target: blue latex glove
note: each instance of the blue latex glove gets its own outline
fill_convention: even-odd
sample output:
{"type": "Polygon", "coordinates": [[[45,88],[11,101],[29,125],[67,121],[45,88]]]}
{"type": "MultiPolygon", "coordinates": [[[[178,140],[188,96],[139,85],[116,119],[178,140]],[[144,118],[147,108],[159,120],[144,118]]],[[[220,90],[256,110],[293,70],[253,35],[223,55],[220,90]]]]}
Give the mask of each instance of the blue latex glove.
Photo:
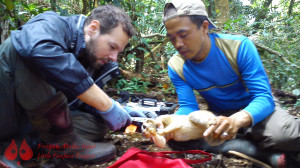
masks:
{"type": "Polygon", "coordinates": [[[125,106],[124,108],[131,117],[142,117],[147,118],[147,117],[143,112],[142,110],[138,109],[134,109],[134,108],[129,106],[125,106]]]}
{"type": "Polygon", "coordinates": [[[100,115],[101,115],[108,125],[109,128],[114,131],[118,130],[122,128],[131,124],[132,120],[130,116],[122,106],[117,102],[112,99],[113,103],[112,107],[107,111],[103,112],[100,111],[96,112],[100,115]]]}

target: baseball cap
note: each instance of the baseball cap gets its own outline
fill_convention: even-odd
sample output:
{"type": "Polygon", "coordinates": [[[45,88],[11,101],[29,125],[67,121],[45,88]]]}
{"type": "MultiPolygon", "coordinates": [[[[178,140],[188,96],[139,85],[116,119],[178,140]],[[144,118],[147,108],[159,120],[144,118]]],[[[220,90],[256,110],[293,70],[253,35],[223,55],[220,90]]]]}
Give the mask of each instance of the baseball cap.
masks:
{"type": "Polygon", "coordinates": [[[208,17],[208,15],[206,11],[204,3],[200,0],[166,0],[164,10],[164,16],[163,21],[165,22],[170,19],[180,16],[199,15],[205,16],[208,18],[209,24],[209,29],[216,28],[217,28],[208,17]],[[165,9],[172,4],[173,4],[177,11],[177,12],[167,17],[165,15],[165,9]]]}

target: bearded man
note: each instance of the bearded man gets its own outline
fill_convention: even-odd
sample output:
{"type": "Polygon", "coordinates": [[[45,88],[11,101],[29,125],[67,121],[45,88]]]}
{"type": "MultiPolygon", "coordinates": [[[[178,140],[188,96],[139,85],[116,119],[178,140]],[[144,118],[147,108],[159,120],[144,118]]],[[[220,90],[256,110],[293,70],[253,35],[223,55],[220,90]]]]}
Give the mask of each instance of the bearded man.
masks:
{"type": "MultiPolygon", "coordinates": [[[[115,148],[113,144],[99,142],[109,130],[118,130],[131,123],[131,118],[124,108],[112,99],[99,87],[95,83],[91,75],[104,64],[117,61],[118,53],[123,51],[130,38],[135,32],[134,28],[128,15],[122,10],[113,6],[107,5],[95,8],[88,17],[81,15],[63,17],[54,12],[49,11],[38,15],[16,30],[11,32],[11,35],[0,47],[0,142],[12,142],[12,139],[24,139],[28,133],[37,132],[42,144],[57,144],[62,146],[75,145],[80,148],[61,148],[54,152],[65,154],[81,161],[92,163],[105,161],[115,157],[115,148]],[[95,109],[95,113],[90,113],[77,109],[69,110],[68,101],[76,98],[95,109]],[[93,146],[92,150],[81,146],[93,146]],[[76,157],[78,155],[92,157],[76,157]]],[[[0,151],[2,156],[7,146],[3,145],[0,151]]]]}

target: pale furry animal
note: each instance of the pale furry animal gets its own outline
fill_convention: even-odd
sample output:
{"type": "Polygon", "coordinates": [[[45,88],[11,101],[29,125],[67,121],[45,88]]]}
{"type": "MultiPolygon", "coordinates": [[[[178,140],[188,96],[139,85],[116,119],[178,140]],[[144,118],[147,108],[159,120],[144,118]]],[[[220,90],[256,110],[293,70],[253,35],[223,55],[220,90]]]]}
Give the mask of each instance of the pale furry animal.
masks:
{"type": "MultiPolygon", "coordinates": [[[[164,129],[159,130],[156,126],[157,121],[153,120],[149,120],[143,123],[145,128],[143,132],[144,135],[149,138],[152,138],[157,147],[163,148],[166,144],[166,137],[165,139],[166,134],[171,133],[173,134],[173,139],[176,141],[185,141],[198,139],[203,137],[203,134],[207,128],[211,125],[211,123],[216,116],[212,112],[205,110],[201,110],[190,113],[189,115],[163,115],[159,116],[156,120],[160,120],[164,125],[164,129]]],[[[205,139],[209,145],[214,146],[222,144],[225,140],[216,140],[211,136],[205,139]]]]}
{"type": "MultiPolygon", "coordinates": [[[[147,138],[152,138],[157,147],[163,148],[166,144],[166,140],[165,135],[169,133],[173,133],[174,135],[173,139],[177,141],[185,141],[197,139],[202,138],[205,131],[212,123],[214,117],[217,117],[209,111],[203,110],[193,112],[188,115],[163,115],[158,117],[157,120],[161,120],[163,124],[165,129],[159,130],[156,126],[157,121],[153,119],[150,119],[143,123],[143,125],[145,128],[143,132],[144,136],[149,137],[147,138]]],[[[262,166],[263,167],[270,168],[272,167],[267,164],[239,152],[233,151],[229,151],[228,153],[254,162],[262,166]]],[[[207,138],[204,138],[210,146],[216,146],[222,144],[225,140],[216,140],[211,136],[207,138]]]]}

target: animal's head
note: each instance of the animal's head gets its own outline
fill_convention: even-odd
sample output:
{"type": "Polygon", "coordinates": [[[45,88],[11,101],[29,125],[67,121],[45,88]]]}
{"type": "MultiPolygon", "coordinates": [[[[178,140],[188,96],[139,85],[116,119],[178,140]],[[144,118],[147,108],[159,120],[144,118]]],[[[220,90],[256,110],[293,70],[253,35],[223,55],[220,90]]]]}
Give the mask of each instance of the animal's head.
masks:
{"type": "Polygon", "coordinates": [[[142,131],[143,135],[148,138],[149,138],[157,134],[157,130],[156,121],[153,119],[148,119],[150,120],[145,120],[147,121],[143,122],[142,131]]]}

